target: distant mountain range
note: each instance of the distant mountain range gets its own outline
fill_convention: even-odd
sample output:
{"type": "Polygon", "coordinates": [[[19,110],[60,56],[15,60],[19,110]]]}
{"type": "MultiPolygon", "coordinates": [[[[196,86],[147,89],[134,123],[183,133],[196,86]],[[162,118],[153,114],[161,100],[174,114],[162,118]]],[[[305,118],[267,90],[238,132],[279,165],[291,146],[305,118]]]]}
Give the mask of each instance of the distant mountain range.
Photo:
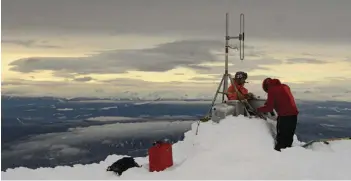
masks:
{"type": "MultiPolygon", "coordinates": [[[[204,96],[200,98],[191,98],[187,97],[187,95],[179,97],[180,98],[166,98],[160,97],[153,95],[154,96],[139,98],[141,97],[117,97],[119,96],[106,98],[107,97],[78,97],[66,98],[62,97],[44,96],[33,97],[21,96],[15,96],[3,95],[0,97],[4,100],[15,99],[23,99],[23,98],[27,99],[46,100],[50,100],[62,102],[73,101],[212,101],[213,97],[206,97],[204,96]]],[[[336,103],[340,104],[341,103],[350,104],[350,102],[344,101],[322,101],[324,100],[319,101],[303,100],[297,99],[296,101],[300,103],[305,102],[313,103],[314,102],[320,102],[336,104],[336,103]]],[[[222,98],[218,95],[217,100],[219,100],[222,98]]]]}
{"type": "Polygon", "coordinates": [[[21,99],[25,98],[27,99],[46,100],[65,101],[90,101],[99,100],[104,101],[102,100],[111,101],[210,101],[213,99],[211,98],[187,98],[183,97],[177,98],[162,98],[160,97],[156,98],[152,97],[148,98],[149,97],[144,98],[136,97],[125,98],[113,97],[108,98],[92,97],[82,97],[66,98],[47,96],[32,97],[18,96],[14,96],[2,95],[1,98],[5,100],[14,99],[21,99]]]}

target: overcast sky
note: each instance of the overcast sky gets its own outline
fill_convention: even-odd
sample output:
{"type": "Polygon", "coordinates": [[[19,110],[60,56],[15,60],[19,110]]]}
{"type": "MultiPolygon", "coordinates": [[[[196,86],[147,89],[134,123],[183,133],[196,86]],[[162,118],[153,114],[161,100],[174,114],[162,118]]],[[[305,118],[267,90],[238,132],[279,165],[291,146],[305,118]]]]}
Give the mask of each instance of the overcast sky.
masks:
{"type": "MultiPolygon", "coordinates": [[[[240,60],[236,51],[232,50],[230,57],[230,72],[242,70],[249,72],[249,87],[255,94],[263,95],[260,85],[263,78],[268,76],[277,77],[291,86],[299,98],[317,99],[321,98],[339,100],[351,99],[351,49],[351,1],[347,0],[332,1],[328,0],[298,0],[292,1],[270,0],[145,0],[59,0],[2,0],[2,92],[6,94],[72,96],[114,96],[126,91],[133,91],[145,95],[156,92],[175,97],[186,94],[190,96],[212,96],[223,72],[225,20],[225,13],[230,12],[230,34],[235,37],[239,32],[239,13],[245,13],[246,54],[244,62],[240,60]],[[328,88],[333,85],[333,89],[328,88]]],[[[230,43],[235,45],[239,42],[234,40],[230,43]]]]}

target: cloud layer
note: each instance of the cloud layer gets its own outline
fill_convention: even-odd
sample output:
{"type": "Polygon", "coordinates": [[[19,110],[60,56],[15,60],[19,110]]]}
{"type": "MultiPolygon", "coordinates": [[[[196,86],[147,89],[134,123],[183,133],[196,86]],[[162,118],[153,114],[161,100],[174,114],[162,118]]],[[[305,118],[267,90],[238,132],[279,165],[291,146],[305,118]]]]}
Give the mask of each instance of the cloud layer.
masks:
{"type": "Polygon", "coordinates": [[[56,1],[52,0],[33,0],[29,1],[15,0],[3,0],[3,30],[6,36],[25,31],[40,34],[54,34],[58,35],[69,34],[129,34],[168,35],[212,36],[223,37],[225,12],[231,12],[231,32],[239,29],[233,27],[239,25],[239,13],[246,13],[246,33],[252,37],[276,39],[286,39],[304,41],[331,41],[350,42],[351,27],[349,23],[351,16],[349,9],[351,2],[347,0],[340,0],[336,3],[328,0],[310,0],[305,2],[285,1],[276,0],[254,1],[238,0],[234,1],[226,0],[215,1],[209,0],[193,0],[189,1],[183,0],[174,1],[150,0],[143,2],[138,0],[118,1],[107,1],[77,0],[73,1],[67,0],[56,1]]]}
{"type": "Polygon", "coordinates": [[[41,41],[31,40],[27,40],[9,39],[4,39],[0,42],[3,44],[11,44],[16,45],[23,46],[27,48],[49,48],[56,49],[63,48],[62,46],[54,45],[49,45],[47,41],[41,41]]]}
{"type": "MultiPolygon", "coordinates": [[[[9,64],[11,66],[10,70],[25,73],[47,70],[54,71],[54,76],[73,78],[75,73],[79,75],[96,74],[112,74],[125,73],[128,71],[163,72],[182,67],[187,68],[194,69],[200,73],[206,73],[210,72],[217,73],[223,72],[223,64],[218,67],[204,65],[204,63],[224,63],[224,55],[222,51],[224,46],[222,41],[201,39],[195,39],[193,40],[183,40],[160,44],[153,48],[122,50],[114,50],[104,51],[85,57],[31,57],[19,59],[14,61],[9,64]]],[[[265,51],[252,46],[246,46],[246,58],[245,63],[241,64],[238,59],[238,52],[231,51],[229,55],[229,62],[233,67],[248,71],[256,69],[268,70],[263,65],[281,64],[281,61],[266,56],[265,51]]],[[[75,79],[78,81],[93,79],[86,78],[84,79],[75,79]]]]}
{"type": "MultiPolygon", "coordinates": [[[[9,150],[2,151],[2,156],[6,158],[21,155],[29,157],[39,151],[48,151],[47,154],[55,156],[59,155],[70,156],[89,153],[84,147],[90,143],[95,142],[101,142],[104,140],[116,140],[117,137],[120,141],[121,140],[135,136],[136,132],[138,133],[138,137],[148,138],[149,137],[154,137],[169,132],[170,129],[176,131],[182,131],[187,129],[193,121],[185,121],[165,122],[159,121],[161,122],[147,122],[128,124],[116,123],[118,124],[107,124],[100,126],[92,126],[80,128],[70,128],[68,132],[52,133],[42,134],[34,136],[24,142],[20,142],[11,146],[9,150]]],[[[123,143],[119,143],[122,145],[116,145],[123,148],[123,143]]]]}
{"type": "Polygon", "coordinates": [[[290,58],[292,59],[287,59],[287,63],[292,64],[302,63],[315,64],[320,64],[327,63],[327,62],[311,58],[290,58]]]}
{"type": "Polygon", "coordinates": [[[206,67],[197,65],[204,62],[214,62],[219,61],[211,52],[212,50],[219,49],[224,45],[220,41],[202,40],[184,40],[158,45],[157,47],[153,48],[137,50],[118,50],[106,51],[87,57],[78,58],[74,57],[63,58],[59,57],[32,57],[20,59],[10,63],[11,70],[26,73],[41,70],[49,70],[69,73],[88,74],[95,73],[100,74],[123,73],[129,70],[160,72],[167,71],[179,67],[186,67],[198,69],[207,69],[206,67]]]}
{"type": "MultiPolygon", "coordinates": [[[[344,77],[349,76],[350,54],[347,49],[351,41],[349,34],[351,27],[348,22],[351,18],[349,9],[350,1],[342,0],[336,3],[325,0],[312,0],[302,3],[274,0],[249,2],[244,0],[231,1],[227,0],[214,1],[210,0],[172,1],[150,0],[146,3],[137,0],[121,1],[63,0],[59,2],[52,0],[34,0],[30,1],[12,0],[3,0],[3,44],[5,48],[6,79],[2,80],[2,92],[10,94],[61,95],[67,96],[84,95],[115,95],[125,91],[145,92],[160,92],[170,95],[186,92],[195,95],[203,94],[212,95],[224,71],[224,25],[225,12],[230,12],[230,34],[234,36],[238,34],[239,15],[242,11],[245,15],[246,37],[245,61],[241,62],[238,58],[238,52],[231,49],[229,59],[229,72],[233,74],[238,70],[248,72],[250,85],[254,90],[261,91],[259,83],[266,77],[275,76],[294,82],[301,82],[295,85],[308,94],[308,87],[324,87],[328,82],[328,74],[344,77]],[[317,82],[305,82],[312,79],[317,82]],[[323,79],[324,83],[316,81],[323,79]],[[70,90],[77,92],[66,92],[70,90]]],[[[337,84],[341,92],[348,92],[348,79],[337,84]]],[[[236,40],[230,44],[237,44],[236,40]]]]}

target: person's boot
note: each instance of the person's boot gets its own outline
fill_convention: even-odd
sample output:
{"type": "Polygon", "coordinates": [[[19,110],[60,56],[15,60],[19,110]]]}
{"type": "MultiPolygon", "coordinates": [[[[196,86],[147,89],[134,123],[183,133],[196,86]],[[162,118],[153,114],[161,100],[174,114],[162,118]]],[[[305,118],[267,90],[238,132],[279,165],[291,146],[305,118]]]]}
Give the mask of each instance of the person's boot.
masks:
{"type": "Polygon", "coordinates": [[[281,148],[277,145],[275,145],[274,149],[277,151],[281,152],[281,148]]]}

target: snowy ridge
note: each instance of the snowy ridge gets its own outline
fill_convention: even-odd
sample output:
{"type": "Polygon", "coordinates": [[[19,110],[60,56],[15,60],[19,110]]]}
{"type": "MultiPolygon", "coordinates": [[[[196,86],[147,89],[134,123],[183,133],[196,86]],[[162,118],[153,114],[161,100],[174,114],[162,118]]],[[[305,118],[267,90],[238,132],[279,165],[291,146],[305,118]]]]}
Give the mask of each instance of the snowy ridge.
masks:
{"type": "Polygon", "coordinates": [[[351,162],[350,151],[351,153],[351,141],[337,141],[333,142],[328,145],[314,145],[312,149],[307,149],[297,146],[301,144],[295,137],[294,143],[294,147],[277,152],[273,150],[274,142],[269,129],[264,121],[259,119],[250,119],[242,116],[236,117],[229,116],[218,124],[211,122],[201,123],[199,129],[199,135],[195,135],[197,123],[192,123],[192,129],[185,134],[185,140],[173,144],[173,154],[174,166],[162,172],[148,172],[148,157],[136,158],[137,163],[144,165],[142,168],[133,168],[128,170],[120,177],[105,171],[108,166],[123,156],[119,155],[109,155],[106,160],[96,164],[82,165],[76,165],[72,167],[41,168],[33,170],[25,168],[8,169],[6,172],[2,172],[2,179],[97,179],[101,180],[110,179],[152,179],[156,180],[163,179],[351,179],[351,174],[349,165],[351,162]]]}

